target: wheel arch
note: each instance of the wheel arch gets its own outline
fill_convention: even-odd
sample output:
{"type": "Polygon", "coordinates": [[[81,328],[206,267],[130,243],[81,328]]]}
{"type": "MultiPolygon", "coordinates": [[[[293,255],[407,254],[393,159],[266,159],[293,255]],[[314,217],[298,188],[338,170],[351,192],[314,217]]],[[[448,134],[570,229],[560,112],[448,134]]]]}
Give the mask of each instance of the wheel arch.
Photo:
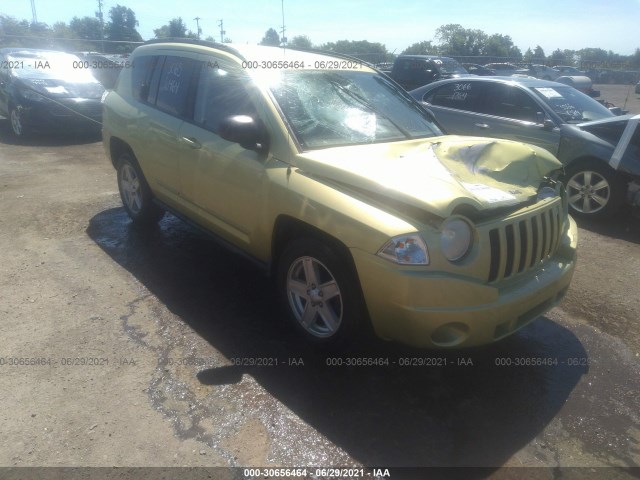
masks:
{"type": "Polygon", "coordinates": [[[296,238],[309,237],[320,240],[331,247],[345,259],[354,275],[357,280],[357,272],[353,258],[349,249],[343,242],[322,230],[308,223],[288,215],[280,215],[275,222],[272,234],[271,249],[271,274],[274,274],[277,267],[278,260],[289,241],[296,238]]]}
{"type": "Polygon", "coordinates": [[[289,215],[280,215],[275,222],[272,236],[271,253],[271,259],[269,273],[275,279],[277,275],[279,260],[289,242],[297,238],[309,238],[317,240],[327,245],[344,260],[348,272],[353,282],[358,304],[363,316],[360,323],[361,333],[367,337],[373,336],[373,328],[357,269],[349,247],[339,239],[312,225],[289,215]]]}
{"type": "Polygon", "coordinates": [[[109,141],[109,148],[110,156],[112,163],[113,167],[117,169],[118,158],[124,153],[128,153],[132,155],[132,160],[138,163],[137,159],[132,149],[128,143],[121,139],[117,137],[111,137],[109,141]]]}
{"type": "Polygon", "coordinates": [[[621,179],[626,179],[627,177],[624,173],[617,170],[612,167],[607,160],[598,156],[594,155],[581,155],[573,159],[564,165],[565,177],[567,172],[573,169],[577,166],[581,164],[597,163],[610,172],[615,176],[621,179]]]}

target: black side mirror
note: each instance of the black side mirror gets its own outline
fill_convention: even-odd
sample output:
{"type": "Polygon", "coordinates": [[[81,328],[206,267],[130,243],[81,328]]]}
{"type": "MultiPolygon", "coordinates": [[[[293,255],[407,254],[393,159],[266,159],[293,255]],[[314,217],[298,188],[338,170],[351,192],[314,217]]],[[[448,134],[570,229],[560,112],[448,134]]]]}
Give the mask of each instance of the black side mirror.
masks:
{"type": "Polygon", "coordinates": [[[553,130],[556,126],[554,122],[550,119],[542,112],[537,112],[536,115],[536,123],[542,126],[543,129],[548,130],[553,130]]]}
{"type": "Polygon", "coordinates": [[[267,135],[265,130],[260,123],[249,116],[245,115],[235,115],[226,118],[220,123],[219,130],[219,135],[224,139],[228,141],[240,144],[244,148],[261,152],[267,150],[267,135]]]}

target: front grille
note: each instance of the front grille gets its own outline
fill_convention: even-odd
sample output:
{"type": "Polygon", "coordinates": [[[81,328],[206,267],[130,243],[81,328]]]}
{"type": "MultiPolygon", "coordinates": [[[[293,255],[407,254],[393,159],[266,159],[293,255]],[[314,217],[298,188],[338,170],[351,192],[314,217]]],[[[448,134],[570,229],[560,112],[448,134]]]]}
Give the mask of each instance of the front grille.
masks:
{"type": "Polygon", "coordinates": [[[537,212],[527,217],[515,219],[511,223],[489,230],[489,235],[491,259],[488,281],[495,282],[529,270],[550,256],[556,251],[561,237],[563,224],[563,213],[561,201],[557,201],[549,208],[541,212],[537,212]]]}

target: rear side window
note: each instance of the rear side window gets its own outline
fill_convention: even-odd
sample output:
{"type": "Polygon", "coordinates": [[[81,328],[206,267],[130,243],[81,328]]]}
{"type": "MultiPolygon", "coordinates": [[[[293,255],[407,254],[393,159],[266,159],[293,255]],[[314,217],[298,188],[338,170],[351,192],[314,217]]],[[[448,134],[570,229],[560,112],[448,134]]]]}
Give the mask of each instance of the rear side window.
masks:
{"type": "Polygon", "coordinates": [[[476,111],[477,102],[483,88],[479,82],[455,82],[446,84],[427,94],[423,100],[433,105],[469,111],[476,111]]]}
{"type": "Polygon", "coordinates": [[[134,98],[140,101],[146,102],[148,97],[151,80],[151,78],[158,60],[158,56],[143,56],[135,59],[132,66],[132,94],[134,98]]]}
{"type": "Polygon", "coordinates": [[[174,56],[167,56],[165,60],[159,80],[158,92],[156,99],[156,107],[161,110],[172,115],[180,117],[184,117],[188,115],[190,109],[189,100],[189,96],[198,63],[194,60],[186,58],[174,56]]]}

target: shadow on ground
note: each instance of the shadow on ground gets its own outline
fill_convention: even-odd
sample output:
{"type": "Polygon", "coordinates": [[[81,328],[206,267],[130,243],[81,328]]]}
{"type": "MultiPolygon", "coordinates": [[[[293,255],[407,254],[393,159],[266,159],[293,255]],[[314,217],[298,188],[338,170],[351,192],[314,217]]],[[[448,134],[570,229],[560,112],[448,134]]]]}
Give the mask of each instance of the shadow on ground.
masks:
{"type": "Polygon", "coordinates": [[[640,208],[635,208],[627,207],[609,219],[597,221],[578,218],[577,221],[579,227],[604,236],[620,239],[629,242],[640,244],[640,208]]]}
{"type": "Polygon", "coordinates": [[[243,373],[250,373],[262,387],[312,427],[364,465],[407,466],[499,466],[536,437],[560,410],[587,367],[569,366],[567,359],[588,357],[582,345],[572,332],[543,317],[506,341],[486,349],[443,354],[438,352],[419,351],[381,342],[371,342],[338,355],[315,351],[300,343],[280,321],[269,280],[252,264],[220,248],[208,238],[168,214],[158,227],[143,232],[133,227],[120,207],[100,212],[92,218],[86,233],[115,261],[130,272],[169,309],[227,358],[304,358],[305,366],[282,369],[229,366],[199,371],[197,376],[202,385],[232,384],[239,381],[243,373]],[[344,361],[354,357],[384,357],[389,359],[389,366],[365,367],[327,367],[334,356],[344,361]],[[408,358],[441,358],[439,367],[400,365],[408,358]],[[556,365],[538,366],[515,366],[522,359],[551,359],[556,365]],[[498,365],[511,362],[511,366],[498,365]]]}

